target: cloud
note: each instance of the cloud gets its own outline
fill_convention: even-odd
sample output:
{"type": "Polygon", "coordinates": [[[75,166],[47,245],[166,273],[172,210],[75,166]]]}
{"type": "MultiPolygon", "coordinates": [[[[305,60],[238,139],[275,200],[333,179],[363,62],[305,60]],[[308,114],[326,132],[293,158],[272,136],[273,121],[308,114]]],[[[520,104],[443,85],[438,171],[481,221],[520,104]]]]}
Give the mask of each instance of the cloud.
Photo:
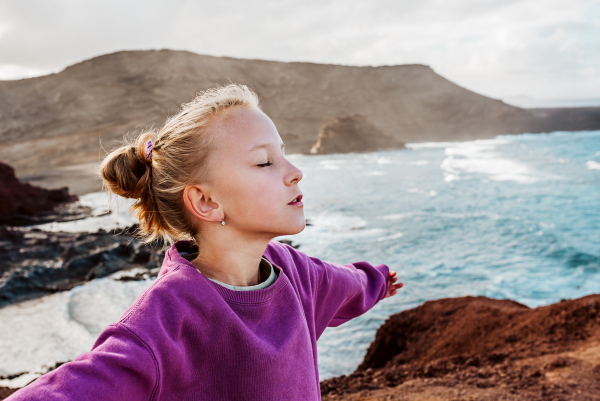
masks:
{"type": "Polygon", "coordinates": [[[88,0],[25,1],[0,3],[0,73],[18,75],[18,71],[58,71],[66,66],[100,54],[122,50],[167,48],[193,51],[201,54],[286,61],[304,61],[353,65],[383,65],[413,63],[427,64],[443,76],[476,92],[495,97],[523,94],[536,98],[575,98],[598,97],[600,90],[600,2],[585,0],[456,0],[452,2],[437,0],[406,1],[388,0],[362,2],[313,0],[252,2],[236,0],[226,2],[173,0],[168,2],[88,0]]]}

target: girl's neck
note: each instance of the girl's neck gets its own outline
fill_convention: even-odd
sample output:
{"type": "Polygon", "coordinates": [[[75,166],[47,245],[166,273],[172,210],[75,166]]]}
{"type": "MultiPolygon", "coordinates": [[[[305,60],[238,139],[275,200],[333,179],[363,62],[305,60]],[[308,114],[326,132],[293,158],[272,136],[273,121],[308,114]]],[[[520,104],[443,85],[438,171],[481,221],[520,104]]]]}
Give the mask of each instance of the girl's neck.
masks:
{"type": "Polygon", "coordinates": [[[191,263],[204,275],[208,278],[213,279],[234,286],[250,286],[259,284],[263,279],[260,273],[260,263],[268,242],[245,243],[243,246],[238,246],[232,247],[230,242],[225,246],[220,246],[217,244],[208,244],[205,242],[200,242],[200,251],[198,255],[191,263]]]}

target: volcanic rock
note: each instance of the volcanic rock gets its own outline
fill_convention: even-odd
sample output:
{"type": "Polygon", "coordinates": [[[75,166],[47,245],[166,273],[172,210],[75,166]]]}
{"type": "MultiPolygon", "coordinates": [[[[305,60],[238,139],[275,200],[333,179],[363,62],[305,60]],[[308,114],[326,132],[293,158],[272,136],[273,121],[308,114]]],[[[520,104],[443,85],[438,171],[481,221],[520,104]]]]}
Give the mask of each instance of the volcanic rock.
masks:
{"type": "Polygon", "coordinates": [[[102,229],[95,233],[46,232],[35,228],[7,227],[0,226],[0,307],[10,304],[60,291],[68,290],[95,278],[105,277],[120,270],[141,268],[146,272],[145,277],[142,273],[136,278],[141,279],[157,274],[164,258],[164,250],[139,242],[129,234],[135,230],[136,226],[120,231],[114,230],[107,232],[102,229]]]}
{"type": "Polygon", "coordinates": [[[511,300],[498,300],[482,297],[468,297],[430,301],[416,308],[393,315],[381,326],[362,363],[351,375],[328,379],[321,383],[323,400],[432,400],[445,399],[528,400],[533,399],[556,400],[600,400],[600,294],[532,309],[511,300]]]}
{"type": "Polygon", "coordinates": [[[386,149],[397,149],[404,148],[404,143],[396,138],[382,132],[375,127],[363,116],[356,114],[337,117],[328,123],[321,126],[317,141],[310,151],[311,154],[325,154],[359,152],[368,152],[386,149]]]}
{"type": "Polygon", "coordinates": [[[64,221],[73,220],[90,216],[91,208],[67,204],[75,202],[79,199],[77,195],[69,195],[68,187],[50,190],[33,186],[28,183],[22,183],[15,175],[14,168],[0,161],[0,225],[4,224],[14,226],[39,224],[52,221],[64,221]]]}

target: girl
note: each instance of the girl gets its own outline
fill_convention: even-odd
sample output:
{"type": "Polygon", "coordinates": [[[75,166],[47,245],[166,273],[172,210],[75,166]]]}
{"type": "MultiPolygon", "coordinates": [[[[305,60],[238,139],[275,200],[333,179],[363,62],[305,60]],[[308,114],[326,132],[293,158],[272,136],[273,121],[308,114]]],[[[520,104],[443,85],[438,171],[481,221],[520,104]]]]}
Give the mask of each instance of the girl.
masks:
{"type": "Polygon", "coordinates": [[[140,220],[140,234],[145,242],[163,240],[170,245],[158,276],[154,283],[136,299],[120,320],[103,331],[89,352],[45,375],[12,395],[7,400],[320,400],[316,342],[326,327],[339,325],[366,312],[382,299],[396,294],[402,283],[396,283],[396,273],[383,264],[373,266],[364,261],[344,265],[322,261],[272,239],[277,236],[297,234],[305,228],[302,195],[298,185],[303,173],[285,158],[284,145],[272,121],[261,111],[256,94],[243,85],[230,84],[201,94],[167,122],[160,131],[142,133],[134,144],[121,147],[107,156],[100,167],[104,185],[114,194],[138,200],[131,208],[140,220]]]}

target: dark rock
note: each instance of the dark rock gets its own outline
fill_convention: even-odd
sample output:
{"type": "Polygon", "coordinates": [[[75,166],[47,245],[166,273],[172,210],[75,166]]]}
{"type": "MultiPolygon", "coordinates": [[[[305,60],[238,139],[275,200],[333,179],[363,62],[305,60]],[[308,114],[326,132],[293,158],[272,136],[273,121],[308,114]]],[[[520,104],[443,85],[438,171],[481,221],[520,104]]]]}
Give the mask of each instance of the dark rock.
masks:
{"type": "Polygon", "coordinates": [[[15,226],[20,226],[38,224],[54,221],[66,221],[75,220],[91,216],[92,209],[72,203],[78,200],[77,195],[70,195],[67,187],[52,190],[36,187],[29,184],[20,182],[16,177],[12,167],[0,161],[0,224],[15,226]]]}
{"type": "Polygon", "coordinates": [[[121,270],[139,267],[145,268],[149,273],[145,276],[152,277],[151,270],[161,266],[164,258],[162,247],[153,247],[141,243],[128,234],[132,228],[124,230],[112,230],[108,233],[103,230],[93,233],[70,233],[62,232],[52,233],[24,227],[12,227],[0,226],[0,307],[12,303],[45,295],[54,292],[68,290],[89,280],[104,277],[121,270]]]}
{"type": "Polygon", "coordinates": [[[300,244],[296,244],[295,246],[291,240],[281,239],[283,240],[278,240],[278,242],[286,244],[294,248],[294,249],[298,249],[300,246],[300,244]]]}

